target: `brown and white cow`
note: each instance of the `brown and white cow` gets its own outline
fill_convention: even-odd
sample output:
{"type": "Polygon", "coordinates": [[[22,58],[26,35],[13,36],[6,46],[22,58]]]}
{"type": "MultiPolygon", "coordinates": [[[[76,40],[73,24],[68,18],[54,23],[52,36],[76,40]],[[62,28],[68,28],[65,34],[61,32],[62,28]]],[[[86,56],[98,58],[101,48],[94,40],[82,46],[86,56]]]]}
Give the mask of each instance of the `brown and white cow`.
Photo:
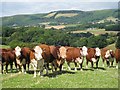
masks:
{"type": "Polygon", "coordinates": [[[87,55],[86,56],[86,68],[88,68],[88,62],[91,62],[91,66],[92,68],[95,62],[96,64],[96,68],[98,68],[98,64],[101,53],[100,49],[98,48],[88,48],[87,53],[89,54],[87,55]]]}
{"type": "Polygon", "coordinates": [[[45,44],[40,44],[42,45],[36,46],[35,45],[34,52],[31,52],[30,56],[31,62],[34,68],[34,77],[36,77],[36,71],[37,67],[38,67],[40,71],[40,75],[42,76],[44,68],[45,65],[46,70],[46,74],[48,74],[49,63],[53,63],[51,64],[54,65],[55,69],[58,67],[56,66],[60,64],[57,62],[60,62],[56,60],[59,59],[57,49],[58,51],[58,48],[54,46],[50,46],[45,44]]]}
{"type": "Polygon", "coordinates": [[[64,47],[63,45],[62,48],[61,46],[59,50],[60,54],[60,57],[63,59],[65,59],[68,65],[68,69],[71,70],[70,66],[70,62],[74,62],[75,66],[75,72],[77,69],[77,64],[78,62],[82,71],[82,68],[83,58],[81,57],[80,48],[68,47],[64,47]]]}
{"type": "MultiPolygon", "coordinates": [[[[29,71],[30,57],[30,55],[31,49],[27,47],[23,47],[22,50],[18,45],[15,49],[15,51],[17,63],[21,64],[22,67],[23,65],[22,73],[23,71],[26,75],[26,64],[28,64],[28,71],[29,71]]],[[[21,67],[20,68],[21,70],[21,67]]]]}
{"type": "Polygon", "coordinates": [[[118,68],[118,63],[120,63],[120,49],[116,48],[115,53],[116,64],[116,68],[118,68]]]}
{"type": "Polygon", "coordinates": [[[104,47],[101,51],[101,55],[103,62],[103,68],[104,66],[104,62],[105,60],[108,67],[110,66],[110,62],[111,62],[111,66],[113,66],[114,58],[114,54],[113,50],[105,48],[104,47]]]}
{"type": "Polygon", "coordinates": [[[34,77],[36,77],[36,72],[38,65],[39,61],[41,64],[40,66],[39,64],[40,71],[39,71],[42,76],[43,69],[44,63],[44,61],[42,55],[43,51],[42,50],[39,46],[35,46],[34,50],[31,50],[30,53],[30,62],[34,69],[34,77]]]}
{"type": "Polygon", "coordinates": [[[4,66],[5,64],[6,66],[6,73],[8,73],[8,65],[10,64],[11,71],[12,73],[13,63],[14,62],[17,69],[16,56],[14,50],[10,49],[0,49],[1,55],[2,62],[1,60],[2,64],[1,62],[2,69],[1,67],[2,70],[1,71],[3,74],[4,66]]]}

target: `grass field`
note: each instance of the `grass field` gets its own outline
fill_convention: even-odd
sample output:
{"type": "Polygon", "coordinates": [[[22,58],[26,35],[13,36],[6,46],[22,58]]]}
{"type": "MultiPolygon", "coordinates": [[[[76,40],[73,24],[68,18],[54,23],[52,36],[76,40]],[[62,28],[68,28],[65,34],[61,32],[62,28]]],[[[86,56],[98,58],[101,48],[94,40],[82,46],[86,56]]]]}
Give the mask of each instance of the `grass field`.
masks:
{"type": "Polygon", "coordinates": [[[92,30],[81,30],[73,31],[73,33],[79,33],[86,32],[84,33],[89,32],[96,35],[108,33],[112,33],[117,34],[119,32],[117,31],[105,31],[105,29],[96,29],[92,30]]]}
{"type": "Polygon", "coordinates": [[[5,48],[3,49],[10,48],[10,46],[2,45],[0,45],[0,48],[5,48]]]}
{"type": "MultiPolygon", "coordinates": [[[[114,67],[109,68],[105,66],[105,68],[102,67],[102,62],[100,59],[99,68],[98,70],[94,68],[95,69],[90,68],[90,62],[87,70],[85,67],[85,63],[84,61],[83,67],[83,71],[78,70],[76,72],[73,70],[69,71],[67,68],[67,64],[65,62],[64,67],[65,70],[61,73],[58,72],[57,76],[50,71],[49,70],[50,74],[47,76],[42,77],[38,76],[35,78],[33,78],[33,73],[32,71],[29,75],[28,73],[26,74],[20,73],[15,73],[15,69],[14,72],[14,73],[3,74],[1,78],[0,76],[0,82],[2,79],[2,88],[118,88],[118,71],[115,67],[115,61],[114,63],[114,67]]],[[[73,67],[74,67],[73,63],[71,63],[71,67],[74,69],[73,67]]]]}

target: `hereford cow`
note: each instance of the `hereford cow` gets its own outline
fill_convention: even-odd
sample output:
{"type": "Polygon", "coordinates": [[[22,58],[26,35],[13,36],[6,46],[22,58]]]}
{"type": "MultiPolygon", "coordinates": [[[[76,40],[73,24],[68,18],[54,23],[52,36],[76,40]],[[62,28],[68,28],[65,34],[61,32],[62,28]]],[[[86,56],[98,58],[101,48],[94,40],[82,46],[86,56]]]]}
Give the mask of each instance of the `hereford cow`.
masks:
{"type": "MultiPolygon", "coordinates": [[[[15,51],[17,63],[18,63],[22,64],[20,65],[23,66],[22,73],[23,71],[26,75],[26,64],[28,64],[28,72],[29,70],[30,57],[30,53],[31,49],[27,47],[23,47],[22,50],[18,45],[15,49],[15,51]]],[[[21,67],[20,68],[21,70],[21,67]]]]}
{"type": "Polygon", "coordinates": [[[101,54],[103,62],[103,68],[104,66],[104,62],[105,60],[108,67],[110,66],[110,62],[111,62],[111,66],[113,66],[114,58],[114,54],[113,50],[105,48],[104,47],[101,51],[101,54]]]}
{"type": "Polygon", "coordinates": [[[0,50],[1,52],[2,63],[0,64],[2,64],[2,68],[0,69],[2,69],[2,73],[3,73],[4,67],[5,64],[6,66],[6,73],[8,73],[8,66],[10,63],[11,73],[12,71],[13,66],[12,68],[13,64],[14,61],[16,67],[17,69],[16,56],[14,50],[10,49],[2,49],[0,50]]]}
{"type": "Polygon", "coordinates": [[[30,57],[32,65],[34,68],[34,77],[36,77],[36,71],[37,67],[38,67],[40,71],[40,75],[42,76],[44,67],[42,66],[45,66],[46,70],[46,74],[48,74],[49,63],[53,63],[51,64],[54,65],[56,71],[57,66],[58,65],[60,64],[58,62],[60,61],[56,61],[58,58],[58,56],[57,49],[58,51],[57,47],[53,46],[49,46],[44,44],[40,44],[42,45],[36,46],[35,45],[34,52],[31,52],[30,57]],[[57,63],[58,63],[58,64],[55,64],[57,63]]]}
{"type": "Polygon", "coordinates": [[[117,49],[116,47],[115,54],[116,64],[116,68],[118,68],[118,62],[120,62],[120,49],[117,49]]]}
{"type": "Polygon", "coordinates": [[[91,67],[93,67],[94,64],[92,63],[96,63],[96,68],[98,68],[98,64],[101,53],[99,48],[88,48],[87,53],[89,54],[87,55],[86,56],[86,68],[88,68],[88,64],[89,60],[91,63],[91,67]]]}
{"type": "Polygon", "coordinates": [[[77,70],[76,66],[77,68],[77,64],[78,62],[82,71],[82,68],[83,58],[81,57],[80,48],[68,47],[62,47],[64,46],[60,47],[59,51],[60,53],[60,55],[59,56],[63,59],[65,59],[68,65],[68,69],[71,70],[70,66],[70,62],[74,62],[75,66],[75,71],[77,70]]]}

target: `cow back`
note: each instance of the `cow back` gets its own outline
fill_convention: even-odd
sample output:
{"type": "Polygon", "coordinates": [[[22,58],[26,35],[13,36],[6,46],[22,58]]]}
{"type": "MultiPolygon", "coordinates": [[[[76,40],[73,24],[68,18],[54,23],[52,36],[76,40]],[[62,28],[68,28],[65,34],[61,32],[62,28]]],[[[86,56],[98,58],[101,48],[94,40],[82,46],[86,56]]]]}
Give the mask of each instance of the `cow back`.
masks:
{"type": "Polygon", "coordinates": [[[45,61],[51,60],[50,59],[51,55],[50,51],[50,47],[48,45],[42,44],[38,46],[40,46],[40,47],[43,51],[42,55],[45,61]]]}
{"type": "Polygon", "coordinates": [[[72,61],[77,60],[75,59],[81,56],[80,51],[80,49],[78,48],[70,47],[67,49],[66,56],[67,56],[66,59],[68,61],[72,61]]]}
{"type": "Polygon", "coordinates": [[[87,50],[88,55],[86,57],[87,60],[92,60],[90,59],[95,58],[95,54],[96,52],[94,48],[88,48],[88,52],[87,50]]]}
{"type": "Polygon", "coordinates": [[[120,61],[120,49],[116,49],[115,52],[115,57],[117,62],[120,61]]]}

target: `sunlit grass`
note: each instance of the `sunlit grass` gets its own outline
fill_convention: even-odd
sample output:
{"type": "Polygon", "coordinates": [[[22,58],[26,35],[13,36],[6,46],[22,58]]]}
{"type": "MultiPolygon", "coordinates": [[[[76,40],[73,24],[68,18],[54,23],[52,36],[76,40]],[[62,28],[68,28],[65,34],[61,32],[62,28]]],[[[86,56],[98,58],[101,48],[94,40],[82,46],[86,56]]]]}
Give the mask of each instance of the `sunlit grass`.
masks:
{"type": "MultiPolygon", "coordinates": [[[[90,62],[89,65],[88,69],[85,68],[85,63],[84,61],[83,67],[83,71],[78,70],[78,71],[75,72],[74,70],[74,65],[75,64],[71,63],[71,68],[72,66],[73,70],[69,71],[67,68],[67,64],[65,62],[64,67],[65,70],[62,73],[62,75],[59,71],[57,74],[54,74],[50,71],[49,75],[47,77],[46,75],[43,77],[38,76],[35,78],[33,78],[33,73],[29,74],[30,73],[24,74],[23,73],[15,75],[17,73],[13,73],[3,74],[3,79],[2,84],[3,88],[118,88],[118,71],[115,67],[115,61],[114,63],[114,67],[109,68],[105,66],[105,68],[102,67],[102,60],[100,60],[99,67],[99,69],[92,69],[91,66],[90,62]]],[[[45,74],[45,72],[43,73],[45,74]]]]}

